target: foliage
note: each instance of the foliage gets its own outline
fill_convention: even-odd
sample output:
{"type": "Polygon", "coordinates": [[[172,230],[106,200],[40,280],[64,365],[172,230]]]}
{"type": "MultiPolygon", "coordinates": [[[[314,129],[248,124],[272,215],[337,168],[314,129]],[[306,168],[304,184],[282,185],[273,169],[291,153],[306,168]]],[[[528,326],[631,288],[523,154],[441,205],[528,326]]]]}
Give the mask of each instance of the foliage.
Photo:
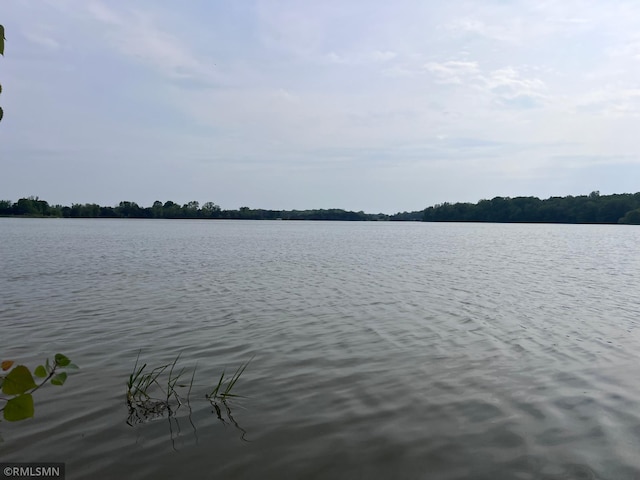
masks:
{"type": "Polygon", "coordinates": [[[398,213],[394,215],[372,214],[334,209],[300,210],[268,210],[243,207],[237,210],[224,210],[212,202],[205,202],[201,207],[198,201],[190,201],[182,206],[172,201],[165,202],[155,201],[151,207],[143,207],[132,201],[123,201],[114,207],[95,204],[75,204],[71,206],[51,205],[37,197],[20,198],[15,204],[8,200],[0,200],[0,216],[60,217],[71,218],[137,218],[274,220],[395,221],[455,222],[538,223],[584,223],[613,224],[618,223],[639,224],[640,193],[630,194],[601,195],[596,191],[588,195],[560,197],[553,197],[543,200],[536,197],[496,197],[490,200],[484,199],[476,203],[442,203],[419,211],[398,213]]]}
{"type": "Polygon", "coordinates": [[[640,225],[640,208],[633,210],[626,213],[624,217],[620,220],[620,223],[627,224],[640,225]]]}
{"type": "Polygon", "coordinates": [[[640,208],[640,193],[603,195],[596,191],[588,195],[579,196],[553,197],[543,200],[536,197],[496,197],[490,200],[482,200],[475,204],[467,203],[445,203],[429,207],[422,212],[422,220],[429,222],[485,222],[508,223],[522,222],[535,223],[561,223],[582,224],[587,223],[602,224],[633,223],[637,222],[637,214],[632,213],[640,208]]]}
{"type": "MultiPolygon", "coordinates": [[[[6,39],[4,35],[4,26],[0,24],[0,55],[4,56],[4,43],[6,39]]],[[[0,121],[2,120],[3,116],[3,110],[1,106],[0,108],[0,121]]],[[[2,87],[0,83],[0,94],[2,91],[2,87]]]]}
{"type": "Polygon", "coordinates": [[[151,207],[142,207],[135,202],[129,201],[121,201],[116,207],[102,206],[95,204],[74,204],[70,206],[52,205],[38,197],[31,196],[26,198],[22,198],[14,203],[8,200],[0,200],[0,216],[11,216],[50,217],[79,218],[153,218],[176,219],[182,218],[195,219],[231,219],[254,220],[344,220],[349,221],[382,220],[388,218],[382,214],[372,215],[361,212],[352,212],[339,209],[329,209],[294,211],[254,209],[243,207],[237,210],[224,210],[212,202],[205,202],[201,207],[198,201],[191,201],[181,206],[171,201],[164,202],[155,201],[151,207]]]}
{"type": "Polygon", "coordinates": [[[2,361],[0,365],[3,372],[8,372],[0,377],[0,388],[5,397],[0,397],[0,400],[5,402],[4,406],[0,409],[3,413],[3,418],[8,421],[19,421],[34,417],[34,404],[32,394],[48,382],[57,386],[62,386],[67,378],[67,372],[59,370],[77,368],[65,355],[57,353],[54,357],[53,364],[47,359],[44,365],[40,365],[34,369],[33,373],[24,365],[13,366],[15,362],[10,360],[2,361]],[[38,385],[35,380],[34,376],[42,380],[38,385]]]}

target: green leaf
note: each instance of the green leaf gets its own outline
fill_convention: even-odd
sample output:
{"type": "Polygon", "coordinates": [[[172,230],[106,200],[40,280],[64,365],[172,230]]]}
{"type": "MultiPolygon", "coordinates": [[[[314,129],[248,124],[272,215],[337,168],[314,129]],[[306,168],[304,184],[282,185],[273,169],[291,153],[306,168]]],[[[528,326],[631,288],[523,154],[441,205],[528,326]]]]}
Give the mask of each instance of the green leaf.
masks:
{"type": "Polygon", "coordinates": [[[34,371],[34,374],[36,377],[43,378],[47,376],[47,373],[44,366],[43,365],[39,365],[34,371]]]}
{"type": "Polygon", "coordinates": [[[4,55],[4,41],[6,40],[4,34],[4,28],[1,24],[0,26],[0,55],[4,55]]]}
{"type": "Polygon", "coordinates": [[[54,358],[55,358],[55,362],[62,367],[64,367],[70,364],[72,362],[65,355],[58,353],[57,353],[54,358]]]}
{"type": "Polygon", "coordinates": [[[3,116],[3,110],[1,106],[0,108],[0,121],[2,120],[3,116]]]}
{"type": "Polygon", "coordinates": [[[51,369],[52,370],[48,357],[46,360],[45,366],[47,373],[51,373],[51,369]]]}
{"type": "Polygon", "coordinates": [[[36,387],[32,374],[26,366],[20,365],[9,372],[3,381],[2,390],[3,393],[9,395],[20,395],[31,389],[36,387]]]}
{"type": "Polygon", "coordinates": [[[65,368],[71,369],[78,370],[80,367],[73,363],[71,363],[65,368]]]}
{"type": "Polygon", "coordinates": [[[53,377],[51,380],[51,385],[61,386],[64,384],[67,378],[67,373],[65,372],[61,372],[53,377]]]}
{"type": "Polygon", "coordinates": [[[18,421],[33,417],[34,413],[34,406],[32,394],[23,394],[8,400],[4,408],[4,419],[8,421],[18,421]]]}

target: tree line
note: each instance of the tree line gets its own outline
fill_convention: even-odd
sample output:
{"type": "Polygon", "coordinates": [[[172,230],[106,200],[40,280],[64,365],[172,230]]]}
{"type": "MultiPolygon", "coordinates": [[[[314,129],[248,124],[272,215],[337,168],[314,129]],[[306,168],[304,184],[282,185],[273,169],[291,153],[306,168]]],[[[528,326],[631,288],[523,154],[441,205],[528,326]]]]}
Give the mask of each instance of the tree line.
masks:
{"type": "Polygon", "coordinates": [[[496,197],[490,200],[485,199],[475,203],[444,203],[431,206],[419,211],[401,212],[391,215],[348,211],[341,209],[284,210],[253,209],[248,207],[226,210],[211,201],[201,205],[195,200],[182,205],[171,201],[164,202],[156,201],[149,207],[142,207],[131,201],[122,201],[116,206],[101,206],[94,203],[74,204],[70,206],[52,205],[36,197],[21,198],[15,204],[8,200],[0,200],[0,216],[62,217],[67,218],[106,218],[225,219],[260,220],[321,220],[344,221],[413,221],[436,222],[486,222],[503,223],[640,224],[640,193],[603,195],[596,191],[588,195],[578,196],[553,197],[543,200],[536,197],[496,197]]]}
{"type": "Polygon", "coordinates": [[[170,201],[165,202],[155,201],[151,207],[143,207],[132,201],[122,201],[115,207],[98,205],[94,203],[74,204],[70,206],[56,205],[51,205],[46,201],[34,196],[20,199],[14,203],[8,200],[0,200],[0,216],[60,217],[65,218],[117,218],[208,219],[278,220],[327,220],[360,221],[385,220],[389,216],[382,214],[369,214],[338,209],[286,210],[277,210],[255,209],[244,207],[237,209],[225,210],[213,202],[207,202],[202,205],[197,201],[191,201],[183,205],[170,201]]]}
{"type": "Polygon", "coordinates": [[[490,200],[482,200],[475,204],[467,203],[445,203],[426,208],[421,214],[421,220],[431,222],[460,222],[537,223],[602,224],[640,224],[640,193],[601,195],[597,190],[588,195],[578,196],[553,197],[543,200],[536,197],[496,197],[490,200]]]}

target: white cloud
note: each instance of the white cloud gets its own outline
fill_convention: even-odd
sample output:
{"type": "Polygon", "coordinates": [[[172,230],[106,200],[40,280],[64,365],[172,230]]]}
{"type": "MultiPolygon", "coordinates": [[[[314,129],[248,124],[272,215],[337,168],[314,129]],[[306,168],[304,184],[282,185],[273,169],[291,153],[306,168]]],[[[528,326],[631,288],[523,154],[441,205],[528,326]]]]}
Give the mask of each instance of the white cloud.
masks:
{"type": "Polygon", "coordinates": [[[387,62],[397,57],[399,55],[395,52],[389,51],[381,51],[377,50],[370,53],[369,56],[373,61],[380,62],[387,62]]]}
{"type": "Polygon", "coordinates": [[[545,101],[546,95],[542,92],[546,89],[543,81],[537,78],[526,78],[513,67],[506,67],[491,72],[484,80],[488,89],[497,97],[498,101],[504,105],[519,108],[528,108],[540,106],[540,102],[545,101]]]}
{"type": "Polygon", "coordinates": [[[452,32],[460,34],[471,33],[494,40],[516,43],[521,43],[523,36],[522,20],[516,18],[505,22],[503,18],[500,23],[488,24],[479,19],[467,17],[456,19],[447,26],[452,32]]]}
{"type": "Polygon", "coordinates": [[[461,61],[448,61],[443,63],[429,62],[424,65],[424,68],[429,72],[433,74],[439,82],[447,84],[454,84],[459,85],[478,78],[479,71],[477,62],[461,61]]]}
{"type": "Polygon", "coordinates": [[[452,60],[443,62],[429,62],[424,65],[424,69],[433,77],[436,83],[474,90],[474,95],[481,94],[491,98],[503,106],[522,108],[530,108],[536,106],[547,98],[543,92],[547,88],[543,81],[535,77],[525,77],[519,70],[512,66],[508,66],[493,70],[483,70],[481,65],[476,61],[467,61],[452,60]]]}
{"type": "Polygon", "coordinates": [[[60,43],[51,36],[45,33],[38,32],[32,31],[25,31],[24,34],[27,39],[37,45],[45,48],[51,50],[57,50],[61,47],[60,43]]]}
{"type": "Polygon", "coordinates": [[[219,80],[221,76],[212,63],[199,57],[191,51],[177,35],[168,33],[167,28],[159,26],[162,20],[165,25],[169,23],[167,19],[159,20],[154,15],[133,7],[124,10],[116,11],[100,1],[94,0],[85,5],[86,13],[96,21],[102,25],[111,44],[122,53],[152,67],[169,78],[193,78],[203,82],[212,82],[219,80]]]}

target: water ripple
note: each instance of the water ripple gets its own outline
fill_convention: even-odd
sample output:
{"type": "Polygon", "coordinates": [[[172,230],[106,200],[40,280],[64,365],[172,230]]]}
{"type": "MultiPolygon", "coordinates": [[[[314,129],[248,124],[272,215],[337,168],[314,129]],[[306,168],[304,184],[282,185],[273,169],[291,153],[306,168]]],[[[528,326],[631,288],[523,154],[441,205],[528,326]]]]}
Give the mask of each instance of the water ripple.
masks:
{"type": "Polygon", "coordinates": [[[67,478],[196,478],[225,476],[247,478],[640,479],[640,388],[635,373],[640,354],[638,330],[639,231],[608,226],[346,223],[317,222],[65,221],[0,219],[0,251],[4,268],[0,278],[0,314],[7,351],[2,354],[33,366],[57,351],[63,351],[82,367],[62,389],[46,388],[36,394],[36,418],[21,424],[2,423],[2,461],[67,461],[67,478]],[[179,352],[183,366],[198,369],[191,412],[183,408],[175,418],[161,418],[131,427],[125,423],[124,384],[138,354],[152,366],[172,361],[179,352]],[[225,369],[229,373],[254,356],[237,387],[247,398],[235,403],[233,413],[244,434],[230,422],[222,423],[204,397],[225,369]]]}

